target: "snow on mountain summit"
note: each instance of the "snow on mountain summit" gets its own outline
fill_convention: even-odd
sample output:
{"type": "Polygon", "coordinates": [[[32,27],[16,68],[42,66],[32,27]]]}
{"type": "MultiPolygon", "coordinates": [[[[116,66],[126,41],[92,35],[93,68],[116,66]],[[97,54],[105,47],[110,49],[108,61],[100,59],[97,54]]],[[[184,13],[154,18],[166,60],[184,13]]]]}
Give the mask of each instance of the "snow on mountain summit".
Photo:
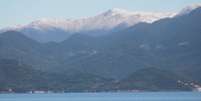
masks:
{"type": "Polygon", "coordinates": [[[88,31],[93,30],[102,30],[100,29],[108,30],[113,28],[121,24],[126,24],[127,26],[131,26],[136,24],[140,22],[144,22],[151,23],[162,18],[171,17],[175,16],[176,15],[182,15],[187,14],[193,10],[199,7],[201,7],[201,4],[195,4],[187,6],[186,7],[176,14],[177,13],[170,13],[164,12],[166,13],[156,12],[145,12],[141,11],[139,12],[133,11],[129,11],[124,9],[114,8],[101,13],[95,16],[85,18],[77,19],[47,19],[45,18],[34,21],[31,23],[30,24],[11,28],[13,27],[5,28],[14,30],[15,29],[20,30],[30,28],[38,30],[50,30],[53,28],[55,28],[70,32],[88,31]]]}
{"type": "Polygon", "coordinates": [[[93,35],[101,35],[105,34],[110,33],[113,29],[118,30],[132,26],[141,22],[151,23],[160,19],[169,17],[173,17],[190,13],[193,10],[199,7],[201,7],[201,4],[195,4],[188,6],[183,9],[179,12],[175,13],[161,12],[149,12],[137,11],[139,12],[126,10],[124,9],[114,8],[98,14],[96,16],[88,17],[77,19],[51,19],[45,18],[34,21],[26,25],[15,26],[11,27],[4,28],[0,30],[0,33],[3,32],[10,30],[16,30],[22,32],[29,37],[38,41],[43,42],[55,41],[57,42],[62,41],[71,36],[72,34],[77,33],[83,33],[93,35]]]}
{"type": "Polygon", "coordinates": [[[145,12],[141,11],[139,12],[126,10],[124,9],[114,8],[98,14],[98,15],[95,16],[78,19],[51,19],[45,18],[34,21],[30,23],[30,24],[11,27],[3,28],[0,32],[8,30],[16,30],[20,31],[23,30],[32,29],[41,31],[45,31],[55,29],[59,29],[65,31],[74,33],[77,32],[85,31],[98,30],[109,30],[114,28],[122,24],[128,26],[128,27],[136,24],[140,22],[144,22],[151,23],[160,19],[168,17],[172,17],[176,15],[181,15],[186,14],[199,7],[201,7],[201,4],[192,4],[194,5],[190,5],[182,9],[180,12],[176,13],[162,12],[164,13],[158,12],[145,12]]]}
{"type": "Polygon", "coordinates": [[[101,14],[105,14],[103,15],[108,16],[120,14],[127,16],[132,14],[133,13],[124,9],[114,8],[112,9],[111,9],[101,14]]]}
{"type": "MultiPolygon", "coordinates": [[[[41,42],[55,41],[55,38],[54,40],[55,37],[60,35],[60,36],[59,38],[56,39],[56,41],[61,41],[66,38],[66,36],[68,36],[74,33],[79,33],[91,31],[108,31],[112,30],[112,29],[120,26],[123,25],[123,27],[127,27],[132,26],[140,22],[144,22],[151,23],[162,18],[170,17],[174,17],[175,13],[171,13],[149,12],[135,12],[117,8],[113,8],[105,12],[99,13],[99,14],[95,16],[78,19],[48,19],[46,18],[37,20],[30,23],[29,24],[18,27],[10,27],[6,29],[12,30],[16,30],[22,32],[28,36],[36,40],[43,41],[41,42]],[[63,38],[61,35],[65,36],[63,38]],[[63,39],[61,40],[59,39],[61,38],[63,39]],[[52,36],[51,37],[51,38],[48,37],[52,36]],[[60,34],[57,33],[59,32],[60,34]]],[[[93,34],[98,34],[96,33],[90,33],[93,34]]]]}
{"type": "Polygon", "coordinates": [[[111,29],[123,23],[128,25],[129,26],[134,25],[140,22],[146,22],[150,23],[157,20],[166,17],[170,17],[174,15],[171,13],[160,13],[142,12],[135,12],[129,11],[122,9],[114,8],[95,16],[86,18],[78,19],[70,20],[72,19],[41,19],[33,22],[27,25],[23,26],[23,28],[27,28],[31,27],[37,29],[43,29],[58,28],[67,31],[71,32],[84,31],[94,30],[107,29],[111,29]]]}
{"type": "Polygon", "coordinates": [[[195,9],[201,7],[201,3],[197,3],[195,4],[189,5],[182,9],[177,15],[184,15],[189,13],[195,9]]]}

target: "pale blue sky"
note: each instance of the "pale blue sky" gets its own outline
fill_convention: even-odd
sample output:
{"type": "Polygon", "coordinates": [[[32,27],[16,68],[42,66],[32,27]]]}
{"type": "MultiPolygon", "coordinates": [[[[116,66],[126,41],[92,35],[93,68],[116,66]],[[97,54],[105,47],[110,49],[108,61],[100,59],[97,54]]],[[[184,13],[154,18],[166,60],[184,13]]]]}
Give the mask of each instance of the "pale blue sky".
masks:
{"type": "Polygon", "coordinates": [[[133,11],[160,11],[175,12],[188,5],[196,3],[201,3],[201,0],[0,0],[0,28],[1,28],[13,25],[22,24],[26,24],[34,20],[42,18],[77,18],[89,16],[93,16],[101,12],[103,12],[109,9],[114,8],[121,8],[133,11]]]}

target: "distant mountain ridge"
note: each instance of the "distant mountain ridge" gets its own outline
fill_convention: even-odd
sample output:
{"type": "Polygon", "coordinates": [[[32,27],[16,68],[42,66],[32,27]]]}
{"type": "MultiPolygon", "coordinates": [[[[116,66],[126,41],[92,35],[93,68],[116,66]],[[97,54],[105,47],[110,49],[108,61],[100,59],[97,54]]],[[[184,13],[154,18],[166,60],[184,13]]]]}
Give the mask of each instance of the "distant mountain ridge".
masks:
{"type": "Polygon", "coordinates": [[[27,36],[31,38],[40,42],[49,42],[51,41],[60,42],[71,36],[72,34],[79,33],[90,34],[88,35],[98,36],[107,34],[113,32],[113,30],[117,30],[117,29],[121,30],[129,27],[142,22],[151,23],[158,20],[165,18],[170,18],[176,16],[187,14],[193,10],[201,6],[200,4],[194,4],[186,7],[181,10],[180,12],[176,13],[171,13],[151,12],[137,12],[129,11],[122,9],[114,8],[107,11],[99,14],[95,16],[78,19],[40,19],[31,23],[26,25],[22,25],[14,27],[10,27],[1,29],[0,32],[2,32],[10,30],[19,31],[23,33],[27,36]]]}
{"type": "Polygon", "coordinates": [[[160,13],[146,12],[134,12],[121,9],[114,8],[114,9],[109,10],[92,17],[88,17],[79,19],[42,19],[38,20],[26,25],[19,26],[2,29],[5,30],[10,30],[19,31],[23,33],[27,36],[35,40],[42,42],[48,42],[53,41],[60,42],[64,40],[73,34],[78,33],[84,33],[89,34],[95,36],[104,35],[104,33],[111,33],[111,30],[115,29],[116,30],[115,28],[122,29],[129,27],[136,24],[140,22],[146,22],[150,23],[165,17],[172,17],[176,14],[172,13],[160,13]],[[92,33],[95,32],[97,33],[92,33]]]}

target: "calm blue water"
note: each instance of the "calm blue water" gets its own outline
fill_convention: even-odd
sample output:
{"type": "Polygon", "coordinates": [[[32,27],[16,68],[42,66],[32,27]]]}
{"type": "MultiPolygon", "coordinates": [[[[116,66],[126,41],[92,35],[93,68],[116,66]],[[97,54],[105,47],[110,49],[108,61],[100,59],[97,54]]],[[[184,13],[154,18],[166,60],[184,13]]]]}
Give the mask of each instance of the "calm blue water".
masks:
{"type": "Polygon", "coordinates": [[[165,93],[166,92],[161,92],[159,93],[75,93],[57,94],[0,94],[0,101],[201,101],[201,93],[191,92],[179,92],[175,93],[171,92],[165,93]]]}

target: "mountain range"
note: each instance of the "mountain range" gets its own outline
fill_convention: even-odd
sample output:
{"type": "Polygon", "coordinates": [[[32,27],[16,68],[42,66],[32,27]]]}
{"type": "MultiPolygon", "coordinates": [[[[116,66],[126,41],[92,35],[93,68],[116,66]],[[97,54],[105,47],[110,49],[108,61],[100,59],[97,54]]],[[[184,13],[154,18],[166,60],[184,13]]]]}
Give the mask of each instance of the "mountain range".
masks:
{"type": "MultiPolygon", "coordinates": [[[[201,84],[200,71],[201,73],[201,50],[200,46],[201,30],[201,7],[194,7],[196,8],[183,10],[179,13],[173,16],[168,16],[162,17],[163,19],[145,20],[140,20],[135,23],[123,25],[121,23],[102,27],[95,28],[83,30],[80,26],[78,31],[73,29],[73,33],[66,29],[53,30],[49,25],[44,27],[37,25],[41,25],[41,23],[36,24],[38,31],[45,30],[45,34],[54,38],[51,33],[57,34],[64,39],[55,40],[45,36],[50,41],[42,41],[34,37],[27,36],[35,34],[38,35],[42,34],[29,29],[28,27],[20,27],[16,29],[4,30],[0,35],[0,85],[1,83],[0,90],[5,89],[12,88],[18,91],[20,86],[22,90],[40,89],[47,90],[49,89],[57,91],[57,90],[72,91],[97,91],[130,90],[149,90],[153,91],[166,90],[191,90],[196,89],[197,85],[201,84]],[[60,33],[67,35],[69,37],[62,37],[60,33]],[[36,83],[41,81],[45,81],[42,83],[36,83]],[[21,28],[26,30],[28,31],[21,30],[21,28]]],[[[127,16],[127,11],[115,9],[104,15],[105,16],[112,16],[111,12],[121,12],[121,14],[127,16]]],[[[92,26],[97,27],[93,23],[92,26]]],[[[116,18],[110,18],[114,20],[116,18]]],[[[149,14],[154,16],[154,14],[149,14]]],[[[101,20],[100,22],[105,22],[101,20]]]]}
{"type": "Polygon", "coordinates": [[[112,9],[107,11],[99,14],[95,16],[78,19],[40,19],[36,21],[31,22],[30,24],[24,25],[19,25],[14,27],[10,27],[2,29],[2,31],[12,30],[19,31],[23,33],[27,36],[35,40],[42,42],[47,42],[54,41],[59,42],[63,41],[73,34],[80,33],[84,34],[83,33],[95,36],[98,36],[113,32],[111,31],[115,31],[120,30],[131,26],[136,24],[140,22],[146,22],[150,23],[159,19],[167,17],[171,17],[175,15],[175,13],[163,13],[157,12],[159,13],[145,12],[135,12],[129,11],[122,9],[114,8],[112,9]]]}

